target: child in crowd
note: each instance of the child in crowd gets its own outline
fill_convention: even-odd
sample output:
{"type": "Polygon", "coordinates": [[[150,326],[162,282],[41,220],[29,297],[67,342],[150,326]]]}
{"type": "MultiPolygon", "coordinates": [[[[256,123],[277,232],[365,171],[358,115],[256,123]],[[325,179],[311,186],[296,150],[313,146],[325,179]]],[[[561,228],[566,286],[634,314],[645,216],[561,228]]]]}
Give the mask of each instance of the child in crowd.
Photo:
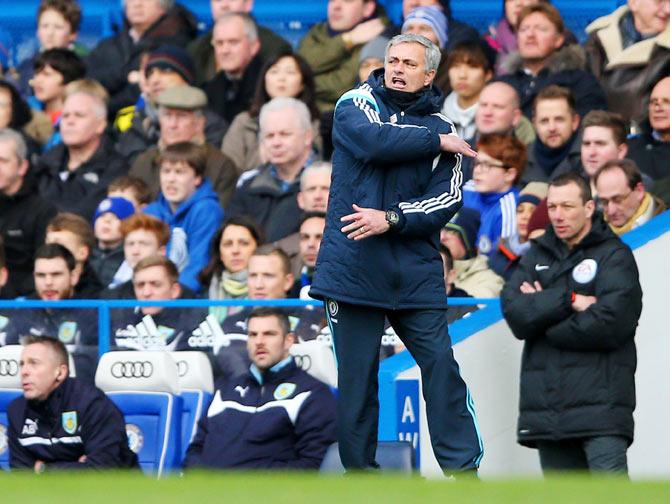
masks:
{"type": "Polygon", "coordinates": [[[94,234],[97,242],[91,253],[91,265],[105,288],[110,285],[114,276],[124,259],[123,246],[123,235],[121,229],[122,221],[135,213],[135,206],[128,200],[121,197],[109,197],[101,201],[96,210],[94,217],[94,234]]]}
{"type": "Polygon", "coordinates": [[[142,179],[128,175],[119,177],[113,180],[108,187],[107,194],[108,197],[118,197],[126,199],[132,203],[136,212],[143,210],[151,201],[151,195],[149,187],[142,179]]]}
{"type": "Polygon", "coordinates": [[[145,208],[144,212],[162,220],[170,226],[170,240],[168,244],[168,256],[178,267],[180,274],[180,282],[195,291],[200,290],[201,286],[198,280],[198,274],[209,262],[210,243],[223,219],[223,210],[209,180],[204,177],[207,158],[206,149],[189,142],[180,142],[166,147],[158,159],[161,192],[158,199],[145,208]]]}
{"type": "Polygon", "coordinates": [[[466,140],[474,137],[476,132],[475,115],[478,107],[479,97],[484,86],[493,77],[493,66],[494,56],[490,53],[491,49],[476,41],[468,41],[456,45],[447,58],[447,65],[449,80],[452,91],[446,98],[441,112],[448,117],[455,125],[458,135],[466,140]]]}

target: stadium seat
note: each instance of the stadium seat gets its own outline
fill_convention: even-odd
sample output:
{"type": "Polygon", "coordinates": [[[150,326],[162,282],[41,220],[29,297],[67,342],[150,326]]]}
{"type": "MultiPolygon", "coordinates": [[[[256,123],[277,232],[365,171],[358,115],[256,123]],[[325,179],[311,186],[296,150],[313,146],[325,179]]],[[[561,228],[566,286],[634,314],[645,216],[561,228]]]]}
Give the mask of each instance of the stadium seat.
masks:
{"type": "Polygon", "coordinates": [[[293,344],[290,349],[290,353],[294,358],[299,367],[321,381],[332,387],[337,387],[337,369],[334,354],[331,346],[315,340],[293,344]]]}
{"type": "Polygon", "coordinates": [[[105,353],[100,360],[96,374],[96,383],[120,409],[124,415],[130,448],[138,454],[140,465],[145,472],[160,477],[167,471],[179,468],[181,463],[181,434],[182,400],[179,387],[177,365],[167,352],[152,352],[121,351],[105,353]]]}
{"type": "Polygon", "coordinates": [[[181,444],[181,458],[183,459],[190,443],[197,430],[198,422],[204,409],[210,402],[214,391],[212,367],[207,357],[203,352],[194,351],[188,352],[171,352],[171,356],[175,361],[177,365],[179,386],[183,403],[182,415],[181,444]]]}
{"type": "MultiPolygon", "coordinates": [[[[380,441],[377,448],[376,459],[381,471],[411,474],[415,468],[414,453],[411,442],[406,441],[380,441]]],[[[320,468],[320,472],[325,473],[344,473],[344,468],[340,459],[338,448],[338,443],[334,443],[328,449],[320,468]]]]}

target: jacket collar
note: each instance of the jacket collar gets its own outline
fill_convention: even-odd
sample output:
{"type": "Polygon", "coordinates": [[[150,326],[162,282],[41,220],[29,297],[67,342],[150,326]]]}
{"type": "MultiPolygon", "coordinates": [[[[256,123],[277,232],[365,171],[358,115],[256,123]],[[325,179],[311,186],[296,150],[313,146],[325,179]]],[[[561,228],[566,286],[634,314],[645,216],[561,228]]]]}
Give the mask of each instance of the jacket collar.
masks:
{"type": "MultiPolygon", "coordinates": [[[[419,99],[405,110],[405,112],[418,115],[425,115],[440,112],[444,97],[440,89],[433,84],[429,88],[424,88],[424,92],[419,99]]],[[[384,68],[374,70],[367,82],[372,88],[374,93],[380,96],[385,104],[395,109],[397,108],[390,100],[389,94],[384,84],[384,68]]]]}
{"type": "Polygon", "coordinates": [[[263,385],[267,383],[271,383],[276,381],[280,381],[285,378],[294,373],[297,367],[292,356],[289,356],[276,364],[264,372],[259,369],[253,362],[250,367],[250,373],[253,378],[259,385],[263,385]]]}
{"type": "Polygon", "coordinates": [[[545,234],[533,241],[550,253],[553,256],[562,259],[574,254],[580,254],[585,249],[596,245],[610,239],[617,239],[617,237],[613,232],[605,221],[601,212],[597,210],[593,216],[592,227],[589,233],[578,243],[570,250],[564,242],[555,235],[552,225],[548,226],[545,234]]]}

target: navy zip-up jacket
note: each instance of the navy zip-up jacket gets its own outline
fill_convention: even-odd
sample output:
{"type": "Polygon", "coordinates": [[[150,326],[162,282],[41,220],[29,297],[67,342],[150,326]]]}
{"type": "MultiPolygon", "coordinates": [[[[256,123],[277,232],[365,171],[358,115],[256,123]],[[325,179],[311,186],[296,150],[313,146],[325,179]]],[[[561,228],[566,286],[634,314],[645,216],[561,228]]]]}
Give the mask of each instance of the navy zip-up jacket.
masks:
{"type": "Polygon", "coordinates": [[[26,400],[22,395],[11,402],[8,408],[8,441],[10,453],[10,466],[14,469],[33,469],[36,460],[44,461],[47,469],[79,469],[132,468],[139,467],[136,454],[132,452],[128,446],[124,417],[111,400],[99,389],[76,378],[68,378],[44,401],[26,400]],[[77,462],[83,455],[87,456],[85,462],[77,462]]]}
{"type": "Polygon", "coordinates": [[[268,469],[318,469],[329,446],[336,440],[335,399],[328,386],[314,378],[296,366],[292,357],[288,357],[266,372],[261,374],[253,364],[249,372],[227,382],[219,388],[200,421],[197,433],[187,451],[185,467],[268,469]]]}
{"type": "Polygon", "coordinates": [[[449,120],[439,113],[442,95],[435,85],[426,90],[416,103],[403,110],[391,102],[383,83],[384,73],[381,69],[374,72],[367,83],[344,94],[337,103],[334,115],[333,142],[335,149],[332,162],[333,168],[326,224],[310,295],[318,299],[331,298],[339,301],[388,309],[447,308],[443,277],[443,267],[439,253],[439,231],[462,206],[461,155],[441,151],[439,134],[455,134],[455,129],[449,120]],[[400,215],[400,222],[389,232],[358,241],[348,239],[341,229],[347,224],[340,221],[341,217],[353,213],[353,203],[363,207],[382,210],[395,209],[400,215]]]}

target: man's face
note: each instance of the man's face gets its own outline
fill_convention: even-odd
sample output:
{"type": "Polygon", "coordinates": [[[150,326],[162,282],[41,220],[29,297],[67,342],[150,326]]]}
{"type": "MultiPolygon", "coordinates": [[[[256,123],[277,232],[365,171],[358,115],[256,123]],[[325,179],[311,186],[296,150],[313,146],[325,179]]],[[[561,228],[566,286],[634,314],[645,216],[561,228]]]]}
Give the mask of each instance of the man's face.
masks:
{"type": "Polygon", "coordinates": [[[150,101],[154,102],[161,93],[166,90],[178,86],[186,85],[187,83],[180,74],[173,70],[165,68],[156,67],[152,67],[149,71],[146,77],[146,88],[150,101]]]}
{"type": "Polygon", "coordinates": [[[20,161],[16,155],[15,144],[12,140],[0,141],[0,193],[7,195],[13,195],[22,187],[23,179],[28,169],[28,164],[27,160],[20,161]]]}
{"type": "Polygon", "coordinates": [[[190,142],[203,136],[206,122],[204,116],[195,111],[160,107],[159,112],[159,122],[161,139],[164,145],[171,145],[181,142],[190,142]]]}
{"type": "Polygon", "coordinates": [[[59,362],[55,353],[51,348],[44,344],[40,343],[34,343],[24,347],[21,354],[20,365],[20,373],[23,392],[25,399],[32,400],[42,401],[46,400],[49,396],[67,376],[67,367],[59,362]]]}
{"type": "Polygon", "coordinates": [[[253,0],[210,0],[210,4],[212,17],[215,22],[225,14],[231,12],[251,12],[253,5],[253,0]]]}
{"type": "Polygon", "coordinates": [[[642,202],[645,194],[644,186],[640,183],[635,188],[631,189],[624,173],[621,169],[608,169],[600,174],[597,180],[596,187],[599,199],[608,222],[618,227],[622,226],[627,223],[637,210],[642,202]]]}
{"type": "Polygon", "coordinates": [[[442,228],[440,235],[440,240],[442,244],[448,248],[451,253],[454,260],[462,260],[466,255],[466,250],[459,233],[450,229],[442,228]]]}
{"type": "Polygon", "coordinates": [[[261,126],[261,137],[262,147],[267,155],[269,162],[277,166],[290,165],[305,157],[311,147],[312,139],[311,128],[306,130],[301,126],[298,115],[294,109],[288,108],[287,109],[271,111],[264,116],[264,122],[261,126]]]}
{"type": "Polygon", "coordinates": [[[426,23],[417,20],[413,20],[403,26],[402,34],[415,34],[423,36],[435,44],[439,47],[440,43],[436,33],[430,25],[426,23]]]}
{"type": "Polygon", "coordinates": [[[35,96],[40,102],[47,103],[63,96],[65,86],[63,76],[62,74],[49,65],[45,65],[41,70],[35,72],[31,85],[33,88],[35,96]]]}
{"type": "Polygon", "coordinates": [[[552,149],[556,149],[565,145],[570,139],[579,126],[579,116],[572,113],[568,104],[565,99],[548,99],[537,102],[533,119],[533,124],[540,140],[548,147],[552,149]]]}
{"type": "Polygon", "coordinates": [[[65,101],[61,118],[61,122],[60,129],[63,141],[66,146],[73,148],[82,147],[101,137],[106,127],[106,121],[105,117],[99,115],[99,105],[93,97],[82,93],[76,93],[68,97],[65,101]]]}
{"type": "Polygon", "coordinates": [[[250,41],[245,32],[244,24],[241,18],[234,17],[221,23],[217,23],[214,28],[212,36],[212,44],[214,48],[215,58],[217,70],[225,72],[232,75],[241,76],[251,61],[258,52],[260,48],[260,43],[258,40],[250,41]]]}
{"type": "Polygon", "coordinates": [[[196,174],[195,170],[187,164],[183,162],[173,163],[165,160],[161,165],[159,174],[161,190],[166,200],[172,205],[176,206],[182,203],[195,193],[202,181],[202,177],[196,174]]]}
{"type": "Polygon", "coordinates": [[[403,0],[402,7],[403,13],[403,17],[406,18],[409,13],[413,10],[418,7],[433,6],[442,9],[440,2],[437,0],[403,0]]]}
{"type": "Polygon", "coordinates": [[[89,248],[78,235],[70,231],[64,230],[58,231],[48,230],[45,237],[45,243],[48,244],[54,243],[62,245],[72,253],[78,263],[82,263],[86,261],[90,253],[89,248]]]}
{"type": "Polygon", "coordinates": [[[257,249],[257,243],[250,231],[246,227],[229,223],[223,231],[219,245],[219,250],[220,258],[226,270],[231,273],[236,273],[247,268],[249,263],[249,259],[257,249]]]}
{"type": "Polygon", "coordinates": [[[666,134],[670,133],[670,77],[666,77],[657,83],[653,89],[650,97],[649,108],[649,117],[652,128],[662,134],[666,134]]]}
{"type": "Polygon", "coordinates": [[[466,63],[456,63],[449,68],[448,72],[451,87],[459,96],[465,99],[472,99],[477,97],[481,92],[485,84],[491,77],[491,73],[485,71],[483,67],[473,66],[466,63]]]}
{"type": "Polygon", "coordinates": [[[518,123],[521,117],[521,112],[519,108],[516,104],[518,102],[514,89],[507,85],[502,83],[493,83],[484,87],[480,95],[478,108],[475,117],[475,121],[478,131],[483,134],[499,133],[504,134],[510,133],[518,123]]]}
{"type": "Polygon", "coordinates": [[[628,5],[633,15],[636,29],[643,34],[654,34],[662,32],[665,28],[670,20],[670,3],[666,0],[628,0],[628,5]]]}
{"type": "Polygon", "coordinates": [[[320,217],[315,217],[305,220],[299,229],[299,243],[300,255],[304,264],[309,267],[315,266],[325,226],[325,219],[320,217]]]}
{"type": "Polygon", "coordinates": [[[396,44],[390,48],[388,52],[388,60],[385,65],[385,84],[388,88],[400,91],[409,92],[415,92],[431,84],[435,75],[435,70],[426,73],[425,48],[421,44],[412,42],[396,44]]]}
{"type": "Polygon", "coordinates": [[[610,128],[602,126],[589,126],[584,129],[583,133],[581,149],[581,160],[584,168],[589,177],[593,177],[600,167],[608,161],[616,159],[623,159],[627,152],[627,148],[626,144],[617,145],[612,131],[610,128]]]}
{"type": "Polygon", "coordinates": [[[294,279],[292,274],[284,271],[281,259],[275,255],[259,256],[261,255],[255,255],[250,258],[248,268],[248,278],[247,282],[249,298],[254,299],[279,299],[286,298],[287,291],[291,288],[294,279]]]}
{"type": "MultiPolygon", "coordinates": [[[[158,300],[175,300],[181,295],[181,289],[179,283],[171,280],[163,266],[158,265],[145,268],[133,274],[133,285],[136,299],[143,301],[158,300]]],[[[159,307],[143,307],[141,310],[144,315],[153,315],[160,312],[163,309],[159,307]]]]}
{"type": "Polygon", "coordinates": [[[76,284],[78,280],[78,275],[68,269],[66,261],[62,258],[45,259],[41,258],[36,260],[34,266],[34,280],[36,292],[41,300],[48,301],[62,300],[71,298],[76,284]]]}
{"type": "Polygon", "coordinates": [[[297,196],[298,205],[303,211],[307,212],[316,211],[325,212],[327,208],[331,178],[330,174],[322,170],[308,170],[301,182],[301,190],[297,196]]]}
{"type": "Polygon", "coordinates": [[[571,246],[579,242],[591,230],[591,220],[595,206],[593,200],[583,203],[579,187],[575,182],[562,186],[549,186],[547,201],[548,215],[556,236],[571,246]]]}
{"type": "Polygon", "coordinates": [[[490,156],[484,150],[479,150],[477,157],[474,162],[473,175],[474,186],[476,191],[482,193],[499,193],[509,190],[513,183],[516,176],[516,170],[505,166],[503,162],[490,156]]]}
{"type": "Polygon", "coordinates": [[[161,5],[160,0],[125,0],[125,14],[131,26],[143,31],[157,21],[166,11],[161,5]]]}
{"type": "Polygon", "coordinates": [[[39,41],[42,49],[47,50],[55,48],[67,48],[76,38],[77,34],[72,31],[72,27],[69,22],[65,19],[61,13],[53,9],[48,9],[40,15],[38,20],[37,35],[39,41]]]}
{"type": "Polygon", "coordinates": [[[262,371],[269,369],[289,356],[289,349],[293,342],[293,338],[292,334],[285,334],[277,317],[273,316],[267,316],[265,317],[255,317],[250,319],[248,325],[248,331],[247,348],[250,360],[262,371]]]}
{"type": "Polygon", "coordinates": [[[138,229],[128,233],[124,240],[124,256],[130,267],[134,268],[139,261],[152,255],[165,255],[165,247],[160,245],[157,237],[153,232],[143,229],[138,229]]]}
{"type": "Polygon", "coordinates": [[[517,35],[519,52],[523,60],[534,61],[543,61],[563,45],[564,38],[562,34],[557,31],[555,26],[544,14],[536,12],[525,17],[519,26],[517,35]]]}
{"type": "Polygon", "coordinates": [[[366,18],[372,15],[374,11],[375,5],[375,1],[353,0],[328,0],[327,16],[328,22],[331,29],[335,31],[341,32],[350,30],[366,18]]]}

